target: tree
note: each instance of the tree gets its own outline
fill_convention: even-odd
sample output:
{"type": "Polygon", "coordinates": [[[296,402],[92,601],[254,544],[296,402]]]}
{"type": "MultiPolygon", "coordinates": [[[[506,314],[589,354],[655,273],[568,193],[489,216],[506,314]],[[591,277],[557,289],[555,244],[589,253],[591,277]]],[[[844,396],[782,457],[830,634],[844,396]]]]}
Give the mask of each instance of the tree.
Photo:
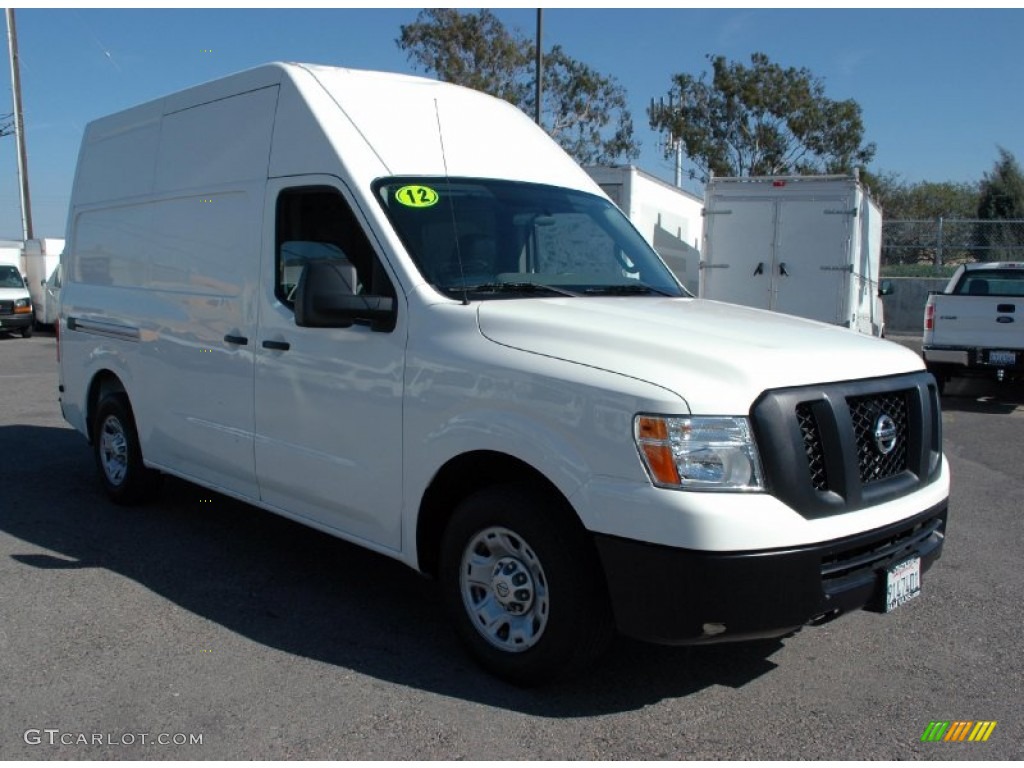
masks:
{"type": "Polygon", "coordinates": [[[975,218],[979,196],[979,189],[977,183],[943,182],[926,182],[908,183],[895,173],[877,173],[863,172],[861,176],[882,208],[884,216],[883,237],[883,256],[886,264],[934,264],[940,253],[943,261],[947,263],[970,259],[975,227],[967,221],[975,218]],[[942,242],[939,242],[939,219],[943,219],[942,242]]]}
{"type": "MultiPolygon", "coordinates": [[[[462,13],[454,9],[426,9],[419,13],[414,23],[401,26],[397,44],[417,67],[433,73],[443,80],[479,90],[509,101],[531,116],[535,114],[534,43],[517,32],[509,31],[491,11],[483,9],[476,13],[462,13]]],[[[579,162],[585,164],[608,164],[637,157],[639,149],[633,138],[633,122],[626,105],[626,93],[613,77],[603,75],[567,54],[560,46],[555,46],[544,58],[542,122],[552,137],[579,162]]]]}
{"type": "Polygon", "coordinates": [[[979,187],[977,183],[957,182],[924,182],[908,183],[895,173],[876,173],[862,172],[861,177],[871,191],[874,198],[883,209],[886,219],[897,220],[971,219],[975,217],[979,198],[979,187]]]}
{"type": "MultiPolygon", "coordinates": [[[[713,73],[709,83],[706,71],[697,77],[687,74],[674,74],[666,103],[653,104],[649,110],[650,126],[680,141],[696,168],[689,173],[705,182],[709,175],[744,176],[802,173],[848,173],[869,163],[875,154],[875,144],[861,144],[864,130],[859,106],[854,100],[836,101],[826,98],[823,81],[805,68],[783,68],[761,53],[753,53],[750,67],[708,54],[713,73]]],[[[666,146],[666,156],[672,153],[672,146],[666,146]]]]}
{"type": "Polygon", "coordinates": [[[0,138],[15,134],[14,116],[12,112],[4,115],[0,115],[0,138]]]}
{"type": "Polygon", "coordinates": [[[977,210],[978,223],[976,239],[978,246],[976,253],[977,259],[996,261],[1020,259],[1024,254],[1024,224],[1005,220],[1024,220],[1024,176],[1014,154],[999,146],[999,157],[990,173],[986,173],[980,185],[980,192],[977,210]]]}

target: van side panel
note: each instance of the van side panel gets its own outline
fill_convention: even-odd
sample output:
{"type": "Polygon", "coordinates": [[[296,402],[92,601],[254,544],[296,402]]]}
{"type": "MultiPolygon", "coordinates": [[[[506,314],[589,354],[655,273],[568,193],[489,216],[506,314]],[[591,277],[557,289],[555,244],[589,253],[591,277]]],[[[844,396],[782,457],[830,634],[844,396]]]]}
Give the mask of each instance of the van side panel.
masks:
{"type": "Polygon", "coordinates": [[[72,197],[76,207],[86,206],[100,202],[131,198],[151,194],[153,190],[156,157],[159,145],[162,110],[158,101],[135,108],[127,115],[117,115],[96,121],[87,127],[79,158],[72,197]]]}
{"type": "Polygon", "coordinates": [[[205,185],[222,185],[227,181],[243,181],[266,179],[277,98],[278,86],[272,86],[165,115],[156,172],[156,188],[161,191],[199,188],[205,185]]]}
{"type": "MultiPolygon", "coordinates": [[[[68,256],[69,279],[77,284],[63,310],[80,332],[64,334],[65,370],[84,379],[73,391],[85,391],[101,360],[128,386],[146,463],[246,497],[258,498],[253,461],[253,360],[263,198],[278,89],[276,85],[182,109],[142,128],[105,131],[99,155],[116,167],[152,168],[149,184],[111,185],[103,180],[90,147],[76,183],[82,198],[92,199],[132,192],[131,198],[77,207],[72,220],[73,245],[68,256]],[[96,338],[95,328],[118,328],[117,334],[96,338]],[[98,345],[109,349],[104,356],[94,354],[98,345]]],[[[119,117],[124,124],[136,124],[130,113],[119,117]]],[[[151,104],[140,110],[149,115],[151,104]]]]}

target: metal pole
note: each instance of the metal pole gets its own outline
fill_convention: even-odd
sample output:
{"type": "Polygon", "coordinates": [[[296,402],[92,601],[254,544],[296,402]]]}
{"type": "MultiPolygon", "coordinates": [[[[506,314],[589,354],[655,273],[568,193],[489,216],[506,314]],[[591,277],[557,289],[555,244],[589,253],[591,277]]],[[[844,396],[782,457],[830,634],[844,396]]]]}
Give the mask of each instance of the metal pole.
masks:
{"type": "Polygon", "coordinates": [[[677,138],[675,141],[675,148],[676,152],[675,161],[675,186],[681,189],[683,185],[682,178],[683,152],[683,145],[682,140],[677,138]]]}
{"type": "Polygon", "coordinates": [[[23,237],[26,241],[34,238],[30,201],[27,162],[27,151],[25,142],[20,80],[20,71],[14,13],[14,9],[6,8],[6,15],[12,91],[16,140],[17,144],[23,237]]]}
{"type": "Polygon", "coordinates": [[[542,125],[541,120],[541,109],[543,86],[542,87],[543,69],[542,32],[543,22],[542,24],[543,9],[537,8],[536,43],[536,62],[535,121],[538,125],[542,125]]]}
{"type": "Polygon", "coordinates": [[[943,217],[939,216],[938,219],[937,244],[935,264],[935,272],[939,273],[943,264],[943,217]]]}

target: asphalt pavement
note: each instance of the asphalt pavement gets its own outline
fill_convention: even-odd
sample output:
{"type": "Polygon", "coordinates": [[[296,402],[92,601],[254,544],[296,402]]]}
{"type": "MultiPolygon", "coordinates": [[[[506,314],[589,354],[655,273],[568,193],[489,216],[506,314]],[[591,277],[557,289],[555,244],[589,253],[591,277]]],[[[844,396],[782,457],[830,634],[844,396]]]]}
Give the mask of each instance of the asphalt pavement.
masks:
{"type": "Polygon", "coordinates": [[[1024,388],[980,382],[953,382],[944,398],[944,444],[955,478],[944,558],[924,576],[923,595],[888,615],[859,612],[781,640],[697,648],[666,648],[620,639],[599,665],[581,679],[540,690],[518,690],[486,676],[465,657],[444,617],[434,585],[395,562],[190,484],[169,478],[155,504],[131,509],[112,506],[103,495],[87,442],[63,422],[58,407],[55,339],[43,333],[27,340],[0,335],[0,436],[3,488],[0,498],[0,760],[170,759],[910,759],[999,760],[1024,757],[1024,632],[1020,548],[1024,539],[1024,388]],[[996,722],[985,742],[921,741],[931,722],[996,722]]]}

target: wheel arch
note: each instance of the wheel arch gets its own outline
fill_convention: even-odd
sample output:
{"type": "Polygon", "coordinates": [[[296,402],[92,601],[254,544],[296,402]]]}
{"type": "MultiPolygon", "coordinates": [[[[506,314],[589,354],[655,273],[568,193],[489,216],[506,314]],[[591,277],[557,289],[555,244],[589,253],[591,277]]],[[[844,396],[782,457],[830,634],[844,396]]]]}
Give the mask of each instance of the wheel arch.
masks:
{"type": "Polygon", "coordinates": [[[453,457],[439,469],[423,496],[420,505],[416,529],[417,562],[419,570],[430,577],[436,577],[438,573],[441,540],[448,522],[459,503],[477,491],[490,486],[529,482],[532,487],[540,489],[559,503],[569,517],[582,528],[582,523],[562,491],[539,470],[518,458],[492,450],[478,450],[453,457]]]}
{"type": "Polygon", "coordinates": [[[120,377],[110,369],[101,369],[95,373],[90,382],[86,403],[86,420],[87,437],[90,444],[94,441],[94,421],[97,408],[103,398],[112,393],[124,393],[129,399],[129,406],[131,399],[120,377]]]}

